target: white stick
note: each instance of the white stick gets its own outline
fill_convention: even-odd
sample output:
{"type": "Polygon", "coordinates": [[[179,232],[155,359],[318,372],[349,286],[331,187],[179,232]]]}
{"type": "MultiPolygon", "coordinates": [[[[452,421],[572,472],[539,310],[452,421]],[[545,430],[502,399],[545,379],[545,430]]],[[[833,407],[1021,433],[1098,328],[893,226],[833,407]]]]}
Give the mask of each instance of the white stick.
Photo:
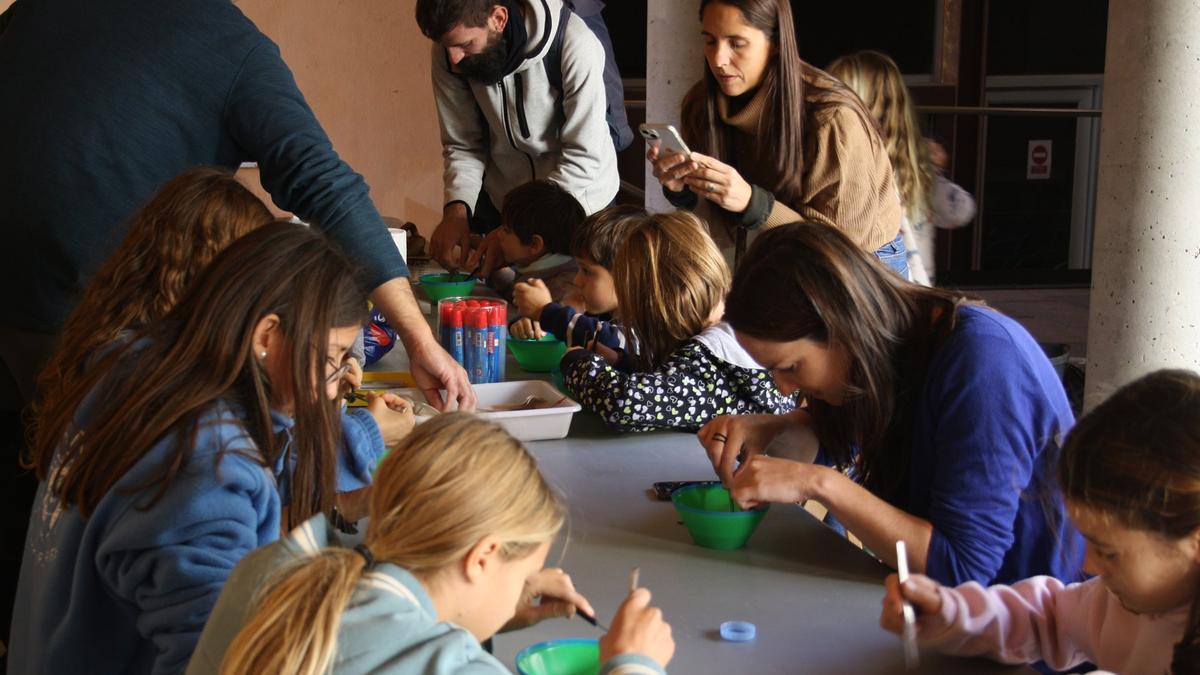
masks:
{"type": "MultiPolygon", "coordinates": [[[[904,621],[903,638],[905,661],[906,668],[910,670],[915,669],[919,662],[919,657],[916,634],[916,620],[914,607],[907,601],[902,601],[902,609],[904,621]]],[[[902,588],[909,577],[909,573],[905,541],[896,541],[897,568],[899,584],[902,588]]]]}

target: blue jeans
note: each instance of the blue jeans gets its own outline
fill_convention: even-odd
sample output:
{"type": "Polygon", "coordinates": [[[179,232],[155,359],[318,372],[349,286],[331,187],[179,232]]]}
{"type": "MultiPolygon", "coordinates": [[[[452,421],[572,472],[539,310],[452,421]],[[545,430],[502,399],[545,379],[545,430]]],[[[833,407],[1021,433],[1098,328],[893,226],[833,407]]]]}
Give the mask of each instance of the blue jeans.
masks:
{"type": "Polygon", "coordinates": [[[874,254],[878,259],[906,280],[910,279],[907,258],[907,251],[903,241],[902,235],[897,234],[896,238],[891,242],[879,248],[874,254]]]}

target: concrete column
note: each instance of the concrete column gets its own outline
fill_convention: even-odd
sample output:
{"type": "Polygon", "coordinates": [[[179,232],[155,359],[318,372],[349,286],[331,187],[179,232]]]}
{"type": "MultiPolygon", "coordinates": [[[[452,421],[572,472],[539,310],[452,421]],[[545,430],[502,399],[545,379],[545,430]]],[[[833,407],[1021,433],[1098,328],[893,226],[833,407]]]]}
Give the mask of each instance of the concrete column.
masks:
{"type": "MultiPolygon", "coordinates": [[[[704,60],[698,12],[699,0],[649,0],[647,16],[647,98],[646,121],[650,123],[667,123],[679,126],[680,104],[686,92],[703,74],[704,60]]],[[[671,206],[662,195],[660,183],[653,177],[650,165],[646,162],[645,176],[646,208],[652,211],[672,210],[671,206]]]]}
{"type": "Polygon", "coordinates": [[[1118,387],[1146,373],[1166,366],[1200,370],[1200,3],[1175,0],[1110,0],[1103,95],[1104,99],[1088,338],[1086,410],[1096,405],[1118,387]]]}

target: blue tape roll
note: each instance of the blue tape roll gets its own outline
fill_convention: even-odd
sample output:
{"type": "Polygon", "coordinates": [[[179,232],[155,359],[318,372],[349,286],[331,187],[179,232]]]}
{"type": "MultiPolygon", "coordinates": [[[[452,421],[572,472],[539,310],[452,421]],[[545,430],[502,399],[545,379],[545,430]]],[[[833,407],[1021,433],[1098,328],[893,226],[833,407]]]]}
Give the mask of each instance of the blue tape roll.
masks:
{"type": "Polygon", "coordinates": [[[725,641],[740,642],[750,641],[756,638],[756,628],[754,624],[743,621],[725,621],[720,626],[720,635],[725,641]]]}

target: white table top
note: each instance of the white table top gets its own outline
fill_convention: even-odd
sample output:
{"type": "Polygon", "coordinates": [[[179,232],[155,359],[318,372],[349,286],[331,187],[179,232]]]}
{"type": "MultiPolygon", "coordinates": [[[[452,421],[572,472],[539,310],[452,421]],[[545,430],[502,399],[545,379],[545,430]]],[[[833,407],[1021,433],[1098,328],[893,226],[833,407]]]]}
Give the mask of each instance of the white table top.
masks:
{"type": "MultiPolygon", "coordinates": [[[[597,610],[597,618],[606,625],[626,593],[630,567],[640,566],[640,579],[671,624],[678,649],[668,671],[675,673],[903,673],[901,641],[877,626],[886,568],[797,506],[773,505],[744,550],[715,551],[694,545],[671,504],[653,499],[648,492],[655,481],[712,479],[712,469],[693,434],[668,432],[618,435],[604,429],[595,415],[577,413],[568,439],[530,443],[545,476],[565,495],[570,511],[569,534],[559,539],[546,564],[563,566],[597,610]],[[757,626],[757,639],[747,643],[726,643],[719,638],[718,624],[729,619],[748,620],[757,626]]],[[[598,637],[601,631],[577,619],[549,622],[495,639],[496,655],[511,668],[517,651],[539,641],[564,637],[598,637]]],[[[984,660],[951,658],[923,653],[921,672],[964,673],[1013,671],[984,660]]]]}
{"type": "MultiPolygon", "coordinates": [[[[641,582],[671,624],[678,651],[667,669],[672,673],[702,674],[729,673],[905,673],[901,640],[877,626],[885,576],[890,570],[796,506],[774,504],[744,549],[733,551],[711,550],[694,545],[670,502],[656,501],[648,492],[655,481],[712,480],[715,475],[694,434],[678,432],[619,434],[606,430],[597,415],[585,412],[575,415],[568,439],[529,443],[545,476],[565,496],[570,512],[569,526],[550,553],[546,565],[563,567],[594,606],[600,623],[609,624],[616,608],[627,592],[630,567],[639,566],[641,582]],[[757,639],[746,643],[723,642],[717,633],[720,622],[733,619],[750,621],[757,626],[757,639]]],[[[530,644],[563,637],[600,637],[601,631],[579,619],[552,621],[495,638],[495,655],[515,671],[515,654],[530,644]]],[[[924,652],[919,673],[1030,673],[1030,669],[1005,667],[985,660],[952,658],[924,652]]],[[[408,362],[399,348],[372,369],[405,371],[408,362]]],[[[547,375],[522,371],[509,354],[508,379],[547,379],[547,375]]]]}

